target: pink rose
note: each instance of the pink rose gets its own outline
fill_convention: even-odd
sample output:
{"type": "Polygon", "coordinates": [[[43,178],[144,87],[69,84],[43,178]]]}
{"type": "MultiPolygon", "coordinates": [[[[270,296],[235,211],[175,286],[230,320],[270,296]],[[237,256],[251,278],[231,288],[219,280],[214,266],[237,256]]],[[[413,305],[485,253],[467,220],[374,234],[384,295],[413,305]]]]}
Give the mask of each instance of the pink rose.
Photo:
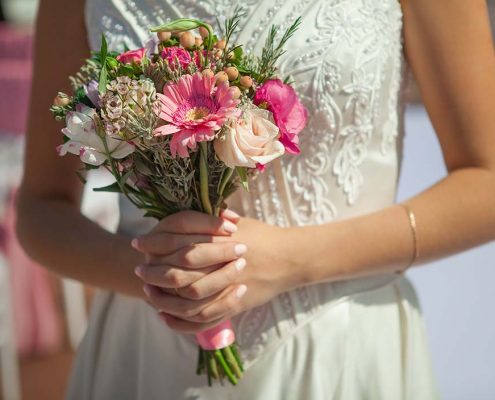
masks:
{"type": "Polygon", "coordinates": [[[279,133],[279,129],[273,122],[272,115],[269,111],[256,108],[246,110],[241,118],[233,121],[230,125],[225,128],[225,134],[214,140],[214,147],[218,158],[224,162],[230,168],[240,167],[257,168],[263,171],[264,165],[284,154],[284,146],[278,139],[279,133]]]}
{"type": "Polygon", "coordinates": [[[300,101],[294,89],[289,85],[285,84],[279,79],[266,80],[257,90],[254,97],[254,103],[257,105],[266,104],[268,110],[272,112],[276,124],[280,130],[281,134],[280,140],[285,147],[287,152],[294,154],[298,154],[300,150],[298,146],[299,140],[298,135],[304,128],[306,124],[308,116],[307,110],[300,101]]]}
{"type": "Polygon", "coordinates": [[[126,64],[130,64],[134,62],[139,63],[145,55],[146,51],[144,47],[139,49],[133,50],[125,52],[116,57],[118,61],[126,64]]]}
{"type": "Polygon", "coordinates": [[[191,62],[192,61],[190,53],[185,49],[178,47],[175,46],[171,47],[165,47],[163,50],[161,55],[163,59],[167,60],[172,71],[176,66],[177,60],[183,69],[186,69],[191,62]]]}

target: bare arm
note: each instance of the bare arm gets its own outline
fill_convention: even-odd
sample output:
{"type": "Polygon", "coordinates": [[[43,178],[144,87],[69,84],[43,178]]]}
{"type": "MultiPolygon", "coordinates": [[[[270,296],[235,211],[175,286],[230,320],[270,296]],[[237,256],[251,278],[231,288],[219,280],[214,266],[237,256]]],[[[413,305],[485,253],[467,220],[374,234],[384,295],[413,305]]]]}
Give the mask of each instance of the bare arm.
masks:
{"type": "Polygon", "coordinates": [[[143,258],[131,248],[128,238],[107,232],[80,214],[80,202],[82,186],[75,174],[80,165],[76,157],[58,157],[54,148],[61,142],[60,125],[51,118],[49,107],[58,90],[68,90],[68,77],[77,71],[89,54],[83,17],[84,1],[44,0],[40,4],[35,37],[35,62],[25,158],[25,170],[18,201],[18,218],[17,229],[19,238],[27,253],[34,259],[58,274],[80,280],[89,284],[136,296],[142,296],[142,285],[137,282],[133,269],[143,258]]]}
{"type": "MultiPolygon", "coordinates": [[[[464,1],[460,0],[403,0],[405,51],[419,85],[425,105],[439,139],[448,173],[447,177],[406,202],[416,214],[420,254],[419,263],[443,257],[495,239],[495,120],[493,116],[495,108],[495,57],[486,4],[483,0],[464,1]]],[[[412,254],[412,240],[406,212],[401,208],[394,206],[365,216],[317,227],[302,228],[308,234],[298,236],[308,240],[306,248],[311,248],[317,262],[304,281],[311,282],[371,274],[381,270],[392,270],[406,265],[412,254]],[[335,260],[330,270],[326,260],[335,260]]]]}

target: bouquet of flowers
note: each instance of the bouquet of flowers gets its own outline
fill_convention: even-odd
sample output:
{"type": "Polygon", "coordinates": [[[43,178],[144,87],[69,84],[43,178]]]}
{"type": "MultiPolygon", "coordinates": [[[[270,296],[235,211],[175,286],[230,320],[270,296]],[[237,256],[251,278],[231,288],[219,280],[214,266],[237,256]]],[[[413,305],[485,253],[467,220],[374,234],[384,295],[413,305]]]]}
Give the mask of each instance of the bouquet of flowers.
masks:
{"type": "MultiPolygon", "coordinates": [[[[56,149],[61,156],[71,153],[80,157],[86,170],[105,167],[115,178],[114,184],[94,190],[121,192],[137,207],[145,211],[145,215],[159,219],[182,210],[195,210],[218,216],[226,205],[225,200],[241,186],[248,190],[248,176],[262,172],[265,165],[285,153],[298,153],[298,135],[306,125],[307,113],[290,84],[279,79],[275,65],[286,43],[299,27],[299,18],[286,32],[279,32],[279,27],[272,26],[260,57],[244,54],[242,46],[231,43],[230,39],[237,29],[243,13],[237,9],[233,17],[226,20],[221,38],[214,34],[210,25],[198,20],[182,18],[151,29],[158,37],[143,48],[117,53],[109,51],[104,35],[100,52],[94,52],[75,76],[70,78],[74,94],[58,93],[51,110],[57,120],[65,120],[66,126],[62,129],[63,143],[56,149]]],[[[209,386],[213,379],[227,378],[233,385],[242,377],[243,367],[235,343],[235,336],[229,320],[220,325],[196,335],[199,346],[198,374],[207,373],[209,386]]]]}

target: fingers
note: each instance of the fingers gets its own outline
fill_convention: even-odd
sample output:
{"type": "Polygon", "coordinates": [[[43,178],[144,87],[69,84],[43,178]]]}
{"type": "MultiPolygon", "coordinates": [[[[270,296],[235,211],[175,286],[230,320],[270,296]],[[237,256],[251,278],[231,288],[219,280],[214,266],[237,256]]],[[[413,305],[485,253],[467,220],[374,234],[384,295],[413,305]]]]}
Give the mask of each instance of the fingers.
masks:
{"type": "Polygon", "coordinates": [[[220,324],[225,318],[220,319],[216,321],[208,323],[199,323],[187,321],[173,316],[165,313],[160,312],[159,317],[172,329],[176,331],[184,333],[195,334],[204,331],[213,327],[220,324]]]}
{"type": "Polygon", "coordinates": [[[215,265],[204,268],[203,269],[191,270],[178,267],[165,265],[147,265],[143,264],[136,267],[135,274],[145,282],[145,283],[163,288],[169,288],[174,289],[184,287],[189,285],[204,277],[211,272],[221,267],[223,265],[215,265]]]}
{"type": "Polygon", "coordinates": [[[230,209],[225,209],[221,211],[220,215],[221,217],[229,220],[237,224],[241,218],[239,214],[230,209]]]}
{"type": "Polygon", "coordinates": [[[153,230],[154,232],[161,231],[172,233],[185,234],[198,234],[221,235],[227,236],[237,231],[237,227],[231,220],[217,217],[195,211],[183,211],[171,215],[161,220],[153,230]]]}
{"type": "Polygon", "coordinates": [[[200,243],[180,249],[176,252],[163,258],[165,263],[171,265],[192,269],[197,269],[218,264],[226,263],[236,259],[243,255],[247,250],[247,246],[243,244],[234,242],[225,242],[221,243],[200,243]]]}
{"type": "Polygon", "coordinates": [[[213,272],[206,274],[187,286],[181,286],[178,292],[179,295],[185,298],[196,300],[203,299],[211,296],[238,282],[242,275],[241,273],[246,265],[246,261],[243,257],[231,262],[220,268],[216,268],[213,272]]]}
{"type": "Polygon", "coordinates": [[[157,287],[146,284],[144,284],[143,289],[148,299],[157,310],[182,318],[191,317],[198,314],[209,304],[211,304],[222,297],[223,293],[221,293],[209,298],[201,300],[194,300],[184,299],[184,298],[166,293],[157,287]]]}
{"type": "Polygon", "coordinates": [[[197,243],[211,243],[215,241],[219,241],[220,237],[211,235],[179,234],[164,232],[153,232],[133,240],[131,243],[134,248],[139,251],[144,253],[158,255],[168,255],[184,247],[190,246],[197,243]]]}
{"type": "Polygon", "coordinates": [[[218,324],[232,315],[239,313],[242,309],[242,304],[241,299],[246,292],[247,288],[245,285],[240,285],[217,301],[208,306],[203,308],[200,312],[192,316],[180,317],[176,315],[167,315],[164,313],[159,313],[170,328],[185,333],[195,333],[203,331],[212,327],[218,324]]]}

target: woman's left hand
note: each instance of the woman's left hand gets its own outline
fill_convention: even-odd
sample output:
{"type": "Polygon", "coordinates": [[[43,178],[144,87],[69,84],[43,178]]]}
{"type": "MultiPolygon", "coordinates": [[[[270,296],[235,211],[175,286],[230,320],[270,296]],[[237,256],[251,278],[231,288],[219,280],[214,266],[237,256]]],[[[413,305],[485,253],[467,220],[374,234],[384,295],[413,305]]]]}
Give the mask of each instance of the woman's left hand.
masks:
{"type": "MultiPolygon", "coordinates": [[[[172,329],[183,332],[194,333],[210,328],[239,313],[267,302],[279,294],[302,284],[301,272],[291,255],[294,250],[293,233],[290,228],[280,228],[249,218],[240,218],[235,221],[238,229],[229,239],[247,245],[247,251],[243,256],[246,262],[244,267],[235,282],[226,276],[228,269],[222,267],[204,275],[193,283],[175,292],[155,286],[156,282],[147,281],[146,267],[152,270],[153,266],[141,266],[140,278],[145,282],[145,291],[150,302],[160,311],[167,305],[167,312],[160,312],[160,315],[172,329]],[[225,287],[225,282],[229,282],[225,287]]],[[[157,256],[148,254],[148,258],[157,256]]],[[[207,243],[202,247],[213,244],[207,243]]]]}

